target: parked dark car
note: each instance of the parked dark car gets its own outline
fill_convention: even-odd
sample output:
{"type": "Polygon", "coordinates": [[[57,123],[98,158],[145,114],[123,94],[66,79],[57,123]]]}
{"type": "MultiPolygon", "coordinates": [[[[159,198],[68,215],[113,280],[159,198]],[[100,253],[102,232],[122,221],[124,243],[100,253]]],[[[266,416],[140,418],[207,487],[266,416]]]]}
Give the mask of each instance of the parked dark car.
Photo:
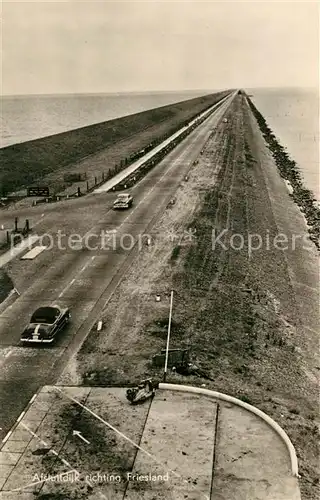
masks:
{"type": "Polygon", "coordinates": [[[68,308],[61,308],[55,305],[56,306],[49,306],[41,307],[34,312],[30,320],[30,322],[24,330],[21,337],[21,342],[26,343],[52,343],[57,334],[68,324],[71,316],[68,308]]]}

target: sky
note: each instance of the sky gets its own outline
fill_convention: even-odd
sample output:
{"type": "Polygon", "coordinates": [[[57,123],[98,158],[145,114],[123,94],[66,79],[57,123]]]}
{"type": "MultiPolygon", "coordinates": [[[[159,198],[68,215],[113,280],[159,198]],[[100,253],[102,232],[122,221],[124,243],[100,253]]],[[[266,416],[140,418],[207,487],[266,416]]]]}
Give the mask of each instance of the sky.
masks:
{"type": "Polygon", "coordinates": [[[318,87],[319,71],[319,2],[237,1],[230,2],[170,0],[125,1],[51,1],[43,0],[19,2],[12,0],[2,2],[2,79],[1,92],[6,95],[148,91],[268,87],[318,87]]]}

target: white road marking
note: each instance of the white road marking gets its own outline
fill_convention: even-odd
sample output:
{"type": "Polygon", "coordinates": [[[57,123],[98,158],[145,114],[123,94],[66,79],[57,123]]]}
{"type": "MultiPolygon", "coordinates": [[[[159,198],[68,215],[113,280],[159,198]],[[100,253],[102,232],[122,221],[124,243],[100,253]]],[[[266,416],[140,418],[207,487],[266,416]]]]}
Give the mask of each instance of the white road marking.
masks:
{"type": "Polygon", "coordinates": [[[47,248],[48,247],[43,245],[39,245],[37,246],[36,246],[20,258],[23,260],[32,260],[35,258],[47,248]]]}
{"type": "Polygon", "coordinates": [[[11,430],[10,430],[3,439],[2,441],[3,445],[9,438],[13,431],[11,430]]]}
{"type": "Polygon", "coordinates": [[[32,397],[29,403],[31,405],[35,400],[37,396],[37,393],[35,393],[32,397]]]}
{"type": "Polygon", "coordinates": [[[58,298],[61,298],[64,294],[72,285],[79,277],[82,273],[88,266],[90,263],[90,259],[91,261],[92,262],[95,258],[95,256],[92,256],[80,270],[78,273],[69,283],[63,290],[59,295],[58,298]]]}
{"type": "Polygon", "coordinates": [[[83,441],[87,444],[90,444],[90,440],[89,442],[86,438],[83,437],[85,436],[82,436],[81,432],[76,430],[73,430],[73,436],[77,436],[83,441]]]}
{"type": "MultiPolygon", "coordinates": [[[[175,167],[177,163],[181,162],[181,158],[177,158],[172,164],[172,166],[164,172],[164,173],[152,188],[146,194],[130,212],[116,229],[113,230],[113,232],[119,231],[127,221],[135,212],[139,207],[150,195],[154,191],[158,185],[169,172],[175,167]]],[[[74,282],[80,275],[89,265],[89,259],[86,263],[76,276],[63,290],[59,295],[58,298],[61,298],[74,282]]],[[[214,117],[216,120],[219,116],[224,111],[224,106],[222,106],[223,109],[218,108],[217,113],[214,117]]],[[[195,146],[192,142],[184,151],[183,155],[187,156],[186,152],[187,152],[195,146]]],[[[94,234],[94,228],[92,228],[84,235],[82,239],[88,238],[89,234],[94,234]]],[[[95,256],[91,257],[91,261],[95,260],[95,256]]]]}
{"type": "Polygon", "coordinates": [[[17,420],[17,422],[20,422],[24,416],[26,412],[24,410],[20,415],[17,420]]]}

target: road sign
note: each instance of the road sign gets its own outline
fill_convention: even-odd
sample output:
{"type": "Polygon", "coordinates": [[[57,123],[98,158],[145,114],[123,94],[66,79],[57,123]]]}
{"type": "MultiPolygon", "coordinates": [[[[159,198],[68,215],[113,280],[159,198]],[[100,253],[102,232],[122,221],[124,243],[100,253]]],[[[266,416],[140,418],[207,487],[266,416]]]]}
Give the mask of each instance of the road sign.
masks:
{"type": "Polygon", "coordinates": [[[35,196],[41,196],[48,197],[49,195],[49,187],[47,186],[38,186],[36,187],[28,187],[27,190],[27,195],[28,197],[35,196]]]}

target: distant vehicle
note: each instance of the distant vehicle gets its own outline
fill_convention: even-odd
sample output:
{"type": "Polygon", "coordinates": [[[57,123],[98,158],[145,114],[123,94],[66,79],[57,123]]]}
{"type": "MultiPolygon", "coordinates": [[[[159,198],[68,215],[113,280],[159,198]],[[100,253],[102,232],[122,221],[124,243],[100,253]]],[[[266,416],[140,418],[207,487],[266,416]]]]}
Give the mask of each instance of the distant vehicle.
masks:
{"type": "Polygon", "coordinates": [[[61,329],[62,330],[68,323],[71,316],[68,308],[61,308],[55,305],[56,306],[47,306],[38,308],[33,314],[30,320],[30,322],[24,330],[21,337],[21,342],[26,343],[52,343],[55,337],[61,329]]]}
{"type": "Polygon", "coordinates": [[[133,203],[133,198],[131,194],[127,193],[122,193],[120,194],[119,194],[114,202],[113,207],[113,209],[126,209],[131,207],[133,203]]]}
{"type": "Polygon", "coordinates": [[[225,117],[223,120],[223,123],[227,123],[228,121],[227,117],[226,119],[225,117]]]}

